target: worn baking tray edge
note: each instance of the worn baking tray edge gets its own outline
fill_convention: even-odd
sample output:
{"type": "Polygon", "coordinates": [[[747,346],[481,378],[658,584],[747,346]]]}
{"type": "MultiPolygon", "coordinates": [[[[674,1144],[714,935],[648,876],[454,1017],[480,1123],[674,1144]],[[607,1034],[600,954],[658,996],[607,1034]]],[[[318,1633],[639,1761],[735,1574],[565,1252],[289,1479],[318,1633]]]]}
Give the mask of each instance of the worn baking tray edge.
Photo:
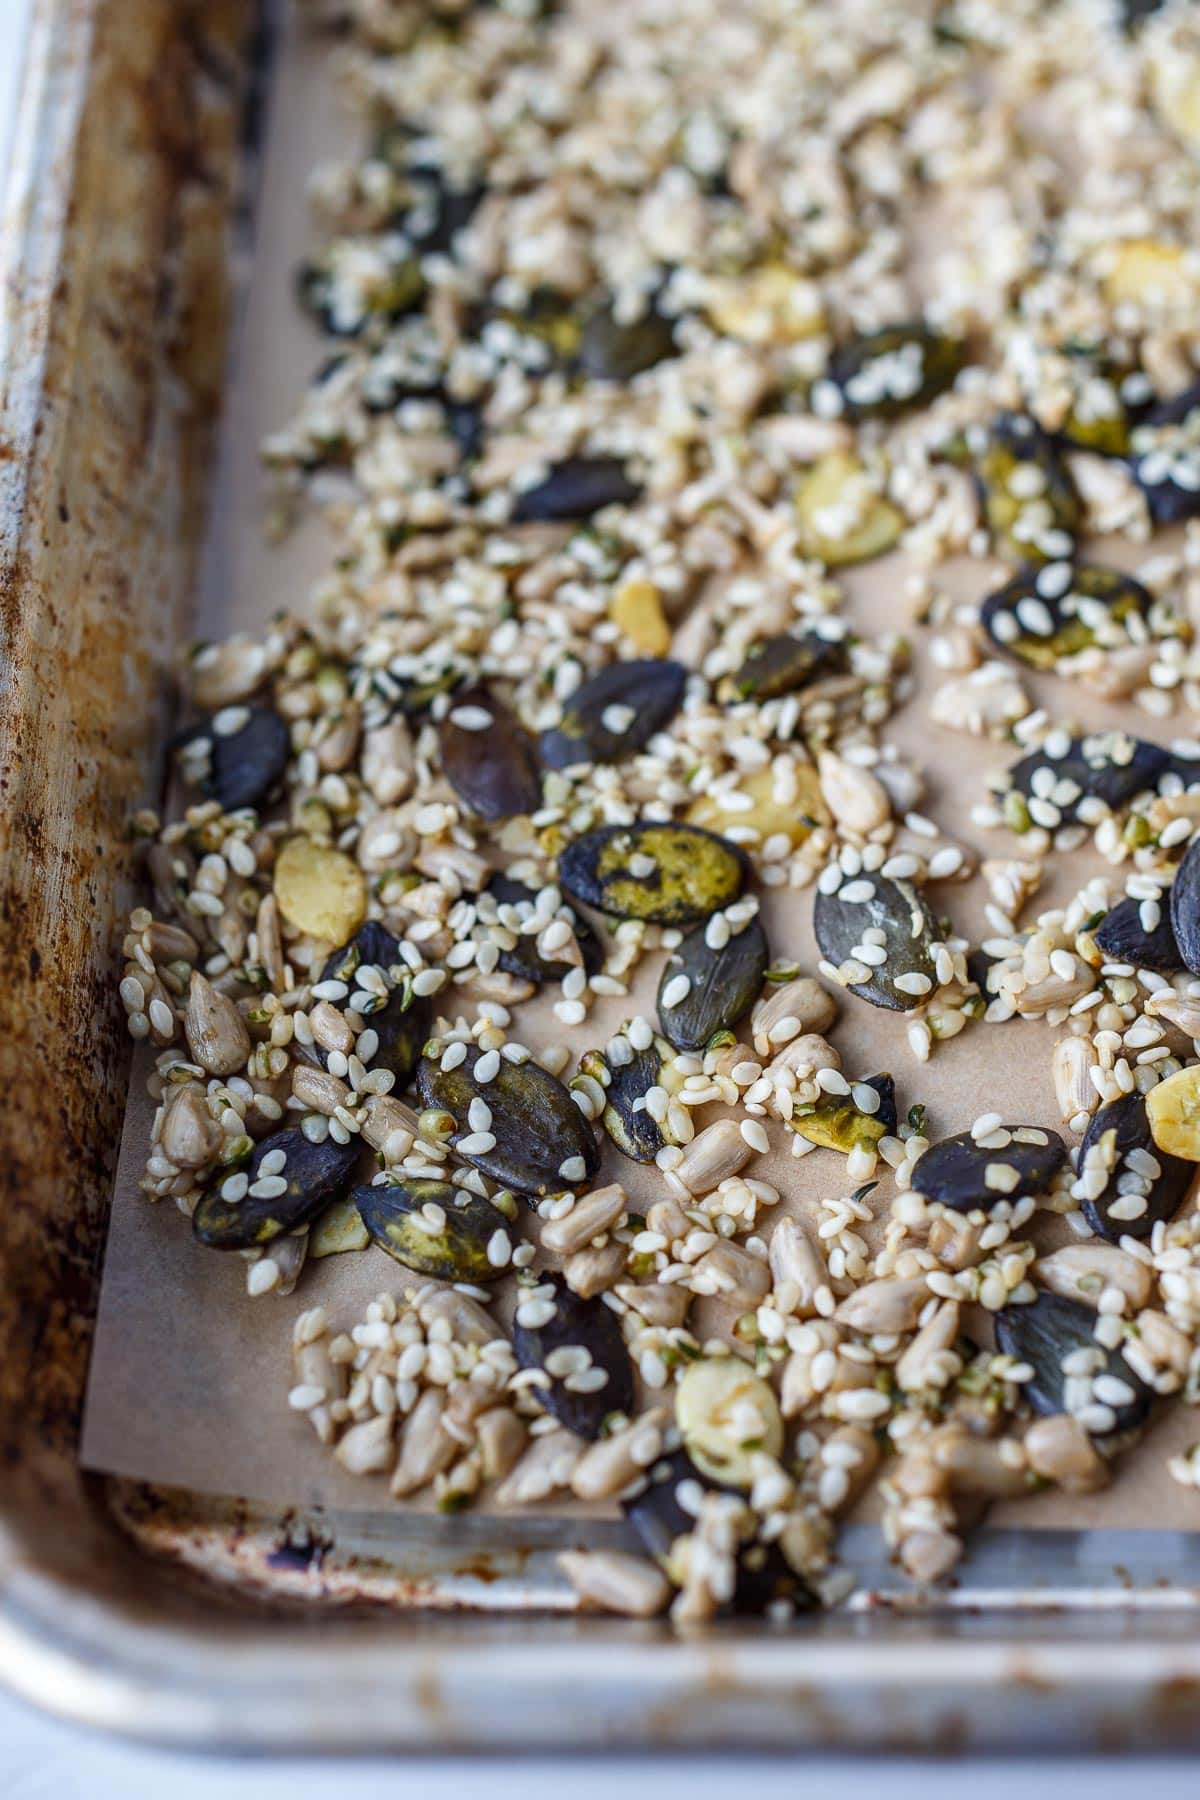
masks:
{"type": "Polygon", "coordinates": [[[76,1466],[75,1451],[104,1223],[129,1056],[111,980],[114,927],[132,892],[123,820],[152,784],[169,692],[170,658],[192,589],[212,422],[225,367],[231,249],[252,8],[240,0],[37,0],[0,244],[5,246],[0,344],[0,1064],[7,1100],[0,1128],[0,1677],[21,1694],[68,1717],[158,1741],[247,1749],[491,1748],[516,1745],[912,1748],[1182,1744],[1200,1739],[1200,1642],[1185,1610],[1014,1618],[971,1597],[942,1617],[905,1618],[874,1601],[865,1615],[830,1615],[793,1634],[731,1626],[698,1640],[673,1640],[663,1628],[518,1613],[568,1604],[549,1574],[550,1552],[519,1543],[481,1558],[427,1544],[401,1561],[340,1526],[328,1555],[310,1555],[314,1530],[224,1503],[201,1503],[118,1485],[109,1494],[120,1528],[76,1466]],[[482,1603],[493,1617],[394,1611],[482,1603]],[[232,1603],[248,1593],[274,1604],[274,1617],[232,1603]]]}

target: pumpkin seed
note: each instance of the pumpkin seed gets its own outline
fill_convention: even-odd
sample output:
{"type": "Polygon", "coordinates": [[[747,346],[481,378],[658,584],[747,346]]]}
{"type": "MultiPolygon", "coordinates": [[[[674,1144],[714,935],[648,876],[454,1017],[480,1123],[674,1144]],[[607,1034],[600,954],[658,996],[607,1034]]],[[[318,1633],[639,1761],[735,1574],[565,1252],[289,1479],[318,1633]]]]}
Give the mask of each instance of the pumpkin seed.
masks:
{"type": "Polygon", "coordinates": [[[593,312],[583,325],[578,360],[581,373],[590,379],[626,383],[646,370],[677,354],[673,322],[652,306],[636,320],[620,322],[609,307],[593,312]]]}
{"type": "MultiPolygon", "coordinates": [[[[412,1075],[429,1032],[432,1016],[432,1001],[413,992],[412,979],[401,957],[398,940],[378,921],[367,920],[350,941],[328,958],[321,975],[321,981],[343,980],[353,992],[358,968],[370,965],[384,973],[400,970],[400,976],[385,1002],[364,1014],[379,1040],[370,1062],[371,1071],[384,1069],[394,1074],[398,1087],[404,1087],[412,1075]]],[[[318,1045],[318,1054],[324,1066],[328,1067],[329,1050],[318,1045]]]]}
{"type": "Polygon", "coordinates": [[[559,769],[582,763],[618,763],[641,749],[674,717],[682,701],[688,673],[683,664],[661,657],[612,663],[576,690],[567,702],[560,724],[542,733],[539,746],[542,762],[546,768],[559,769]]]}
{"type": "Polygon", "coordinates": [[[614,917],[677,926],[693,924],[732,903],[740,893],[745,876],[745,862],[740,850],[723,838],[692,825],[643,822],[628,826],[603,826],[573,841],[558,858],[559,882],[572,898],[614,917]]]}
{"type": "Polygon", "coordinates": [[[1054,670],[1060,662],[1094,646],[1106,651],[1146,642],[1149,634],[1143,622],[1154,604],[1152,595],[1138,582],[1122,572],[1097,565],[1044,564],[1039,571],[1023,573],[983,602],[981,621],[995,644],[1015,658],[1039,670],[1054,670]],[[1132,619],[1141,625],[1130,629],[1132,619]]]}
{"type": "Polygon", "coordinates": [[[486,194],[486,187],[479,181],[470,181],[465,185],[452,185],[444,168],[427,164],[409,164],[405,154],[403,171],[410,190],[409,204],[397,222],[398,229],[424,254],[449,252],[457,235],[469,222],[486,194]]]}
{"type": "Polygon", "coordinates": [[[1022,1392],[1038,1415],[1047,1416],[1072,1411],[1078,1418],[1080,1408],[1068,1405],[1069,1383],[1083,1378],[1069,1376],[1062,1365],[1078,1351],[1089,1352],[1098,1360],[1094,1375],[1105,1374],[1124,1384],[1131,1397],[1116,1405],[1102,1404],[1112,1422],[1094,1430],[1086,1413],[1079,1419],[1092,1436],[1102,1437],[1137,1428],[1147,1417],[1154,1396],[1117,1351],[1104,1351],[1094,1339],[1095,1310],[1078,1301],[1041,1290],[1033,1303],[1007,1306],[995,1314],[996,1343],[1002,1352],[1033,1367],[1033,1379],[1022,1384],[1022,1392]]]}
{"type": "Polygon", "coordinates": [[[1200,515],[1200,383],[1195,384],[1179,395],[1152,408],[1132,435],[1131,471],[1144,494],[1151,517],[1157,524],[1173,524],[1200,515]]]}
{"type": "Polygon", "coordinates": [[[825,893],[819,882],[814,903],[814,931],[823,957],[842,985],[872,1004],[903,1012],[921,1006],[938,985],[934,950],[941,941],[940,927],[921,893],[906,880],[894,880],[877,873],[852,877],[842,875],[839,889],[825,893]],[[878,960],[877,951],[884,951],[883,961],[878,960]]]}
{"type": "Polygon", "coordinates": [[[1155,400],[1151,384],[1144,372],[1136,368],[1120,368],[1105,358],[1090,354],[1072,358],[1075,400],[1066,419],[1058,428],[1057,437],[1069,446],[1105,456],[1124,457],[1131,448],[1133,427],[1143,419],[1155,400]]]}
{"type": "Polygon", "coordinates": [[[297,274],[296,289],[299,302],[326,334],[354,338],[373,320],[393,322],[417,310],[425,299],[426,287],[419,260],[403,252],[387,257],[365,287],[361,280],[343,280],[335,251],[326,257],[304,263],[297,274]]]}
{"type": "Polygon", "coordinates": [[[521,491],[513,509],[512,517],[515,523],[540,522],[565,522],[588,517],[611,505],[631,505],[641,496],[642,488],[627,475],[624,463],[617,457],[601,455],[577,455],[555,464],[541,481],[521,491]]]}
{"type": "Polygon", "coordinates": [[[341,980],[353,989],[355,976],[359,967],[372,966],[386,972],[396,967],[403,967],[399,943],[395,936],[377,920],[367,920],[354,935],[327,959],[320,976],[320,981],[341,980]]]}
{"type": "Polygon", "coordinates": [[[1013,1203],[1024,1197],[1034,1197],[1045,1193],[1066,1161],[1066,1147],[1058,1134],[1039,1127],[999,1127],[980,1144],[968,1130],[933,1145],[919,1157],[912,1171],[912,1188],[928,1199],[963,1213],[979,1210],[986,1212],[1002,1201],[1013,1203]]]}
{"type": "Polygon", "coordinates": [[[229,708],[197,727],[188,729],[176,742],[176,747],[186,750],[204,740],[208,746],[208,761],[203,783],[205,792],[227,812],[258,807],[281,786],[290,754],[290,734],[287,724],[273,709],[264,706],[229,708]]]}
{"type": "Polygon", "coordinates": [[[1052,442],[1028,416],[1003,413],[994,423],[975,466],[982,491],[985,517],[998,553],[1020,564],[1065,560],[1074,556],[1076,536],[1082,524],[1082,507],[1065,463],[1052,442]]]}
{"type": "Polygon", "coordinates": [[[1183,964],[1192,974],[1200,974],[1200,839],[1196,839],[1186,852],[1177,870],[1170,894],[1170,922],[1183,964]]]}
{"type": "Polygon", "coordinates": [[[884,1073],[855,1082],[847,1095],[829,1095],[814,1103],[802,1103],[794,1106],[789,1122],[790,1129],[811,1143],[847,1154],[857,1148],[874,1149],[883,1136],[896,1134],[897,1120],[894,1081],[891,1075],[884,1073]],[[859,1104],[858,1088],[868,1088],[878,1096],[878,1106],[870,1112],[859,1104]]]}
{"type": "Polygon", "coordinates": [[[431,1278],[451,1282],[486,1284],[508,1273],[517,1240],[507,1219],[489,1200],[444,1181],[429,1179],[392,1180],[357,1187],[352,1195],[371,1241],[401,1264],[431,1278]]]}
{"type": "Polygon", "coordinates": [[[1184,964],[1172,925],[1169,908],[1153,903],[1158,909],[1157,921],[1149,932],[1143,923],[1145,902],[1129,896],[1117,903],[1090,935],[1106,961],[1128,963],[1137,969],[1145,968],[1168,973],[1180,969],[1184,964]]]}
{"type": "Polygon", "coordinates": [[[278,853],[273,874],[274,893],[280,913],[299,930],[323,942],[345,943],[363,922],[367,900],[366,881],[357,864],[341,851],[305,836],[292,837],[278,853]]]}
{"type": "Polygon", "coordinates": [[[886,327],[859,337],[833,351],[825,378],[814,386],[812,404],[819,416],[838,416],[854,423],[869,419],[892,419],[917,406],[926,404],[949,388],[966,361],[963,342],[932,331],[919,322],[886,327]]]}
{"type": "Polygon", "coordinates": [[[230,1201],[220,1191],[230,1172],[224,1169],[219,1182],[201,1197],[192,1217],[194,1235],[206,1246],[223,1250],[237,1250],[264,1245],[283,1233],[294,1231],[314,1220],[349,1183],[363,1146],[356,1137],[343,1146],[330,1136],[320,1143],[311,1143],[298,1128],[276,1133],[257,1144],[245,1168],[250,1188],[241,1200],[230,1201]],[[273,1174],[261,1176],[262,1163],[270,1156],[273,1174]],[[254,1193],[259,1182],[273,1189],[268,1195],[254,1193]],[[278,1152],[284,1154],[281,1166],[274,1167],[278,1152]],[[284,1182],[283,1191],[275,1191],[277,1182],[284,1182]]]}
{"type": "Polygon", "coordinates": [[[1045,745],[1022,758],[1009,769],[1003,797],[1005,816],[1010,828],[1019,833],[1037,825],[1051,830],[1078,819],[1081,801],[1098,798],[1113,812],[1122,810],[1142,792],[1152,791],[1170,764],[1169,753],[1157,745],[1116,731],[1066,739],[1064,734],[1052,755],[1045,745]]]}
{"type": "Polygon", "coordinates": [[[308,1258],[317,1261],[327,1256],[359,1252],[368,1246],[370,1239],[352,1195],[347,1195],[336,1201],[321,1214],[310,1231],[308,1241],[308,1258]]]}
{"type": "Polygon", "coordinates": [[[729,695],[739,700],[767,701],[798,691],[815,679],[845,671],[849,664],[846,639],[825,637],[813,629],[799,633],[784,632],[753,645],[739,669],[728,680],[729,695]]]}
{"type": "Polygon", "coordinates": [[[1157,1152],[1182,1159],[1190,1165],[1200,1161],[1200,1065],[1193,1065],[1179,1070],[1166,1078],[1146,1095],[1146,1113],[1157,1152]]]}
{"type": "Polygon", "coordinates": [[[628,1045],[628,1060],[619,1062],[599,1051],[589,1051],[581,1058],[579,1073],[569,1085],[586,1093],[588,1081],[595,1081],[605,1092],[605,1102],[600,1122],[617,1149],[634,1162],[650,1163],[669,1141],[662,1128],[645,1106],[645,1097],[652,1088],[663,1086],[664,1054],[668,1060],[672,1052],[665,1040],[656,1040],[638,1051],[624,1037],[623,1042],[628,1045]]]}
{"type": "Polygon", "coordinates": [[[517,1303],[512,1340],[520,1367],[541,1369],[548,1380],[529,1389],[566,1429],[591,1442],[599,1437],[605,1418],[614,1413],[632,1413],[634,1402],[633,1369],[617,1315],[598,1297],[584,1298],[574,1293],[558,1275],[542,1274],[535,1286],[524,1289],[517,1303]]]}
{"type": "Polygon", "coordinates": [[[708,941],[710,925],[694,927],[666,962],[659,985],[657,1003],[662,1033],[677,1050],[702,1051],[716,1033],[730,1030],[758,1000],[770,961],[766,937],[757,915],[716,949],[708,941]]]}
{"type": "Polygon", "coordinates": [[[448,1071],[439,1065],[446,1045],[436,1038],[428,1043],[417,1071],[417,1087],[424,1107],[443,1110],[454,1119],[448,1138],[460,1156],[503,1185],[537,1197],[586,1186],[599,1170],[599,1151],[593,1133],[564,1086],[534,1061],[515,1063],[501,1056],[497,1073],[488,1082],[478,1082],[473,1074],[481,1053],[476,1045],[466,1046],[466,1059],[448,1071]],[[469,1117],[473,1101],[481,1101],[491,1117],[486,1127],[476,1127],[469,1117]]]}
{"type": "Polygon", "coordinates": [[[484,688],[462,690],[442,721],[439,732],[442,768],[453,789],[472,811],[487,821],[499,820],[536,811],[541,803],[541,777],[533,742],[512,711],[484,688]],[[470,726],[459,721],[470,715],[470,726]],[[478,728],[485,715],[490,722],[478,728]]]}
{"type": "Polygon", "coordinates": [[[1194,1174],[1191,1164],[1156,1146],[1145,1097],[1133,1092],[1101,1107],[1089,1123],[1079,1151],[1077,1188],[1097,1187],[1082,1199],[1082,1212],[1095,1234],[1113,1243],[1126,1236],[1141,1240],[1150,1236],[1157,1222],[1170,1219],[1180,1206],[1194,1174]]]}
{"type": "MultiPolygon", "coordinates": [[[[535,936],[520,932],[513,948],[501,950],[498,966],[501,971],[539,986],[551,981],[561,981],[570,971],[572,964],[545,958],[538,952],[535,936]]],[[[505,874],[496,873],[492,876],[480,897],[480,916],[486,919],[490,912],[489,902],[494,902],[497,908],[515,908],[524,918],[532,915],[538,898],[535,890],[505,874]]],[[[589,976],[598,973],[604,962],[603,948],[589,921],[569,907],[559,911],[568,915],[583,961],[584,970],[589,976]]]]}
{"type": "Polygon", "coordinates": [[[906,525],[905,516],[882,495],[879,475],[873,473],[852,453],[836,450],[816,462],[797,490],[795,503],[798,527],[798,545],[803,555],[821,560],[830,568],[845,566],[879,557],[895,546],[906,525]]]}
{"type": "Polygon", "coordinates": [[[786,797],[778,797],[775,771],[769,766],[739,775],[736,793],[702,794],[688,807],[687,822],[714,830],[724,826],[736,826],[740,832],[754,831],[759,845],[774,836],[784,836],[793,847],[798,847],[810,837],[813,830],[829,822],[829,814],[817,770],[809,763],[797,763],[792,770],[786,797]],[[726,803],[736,799],[736,806],[726,803]]]}
{"type": "Polygon", "coordinates": [[[676,1418],[687,1452],[702,1474],[721,1483],[747,1489],[753,1481],[753,1458],[759,1453],[778,1458],[783,1446],[783,1420],[774,1390],[749,1364],[734,1356],[707,1356],[688,1364],[676,1388],[676,1418]]]}

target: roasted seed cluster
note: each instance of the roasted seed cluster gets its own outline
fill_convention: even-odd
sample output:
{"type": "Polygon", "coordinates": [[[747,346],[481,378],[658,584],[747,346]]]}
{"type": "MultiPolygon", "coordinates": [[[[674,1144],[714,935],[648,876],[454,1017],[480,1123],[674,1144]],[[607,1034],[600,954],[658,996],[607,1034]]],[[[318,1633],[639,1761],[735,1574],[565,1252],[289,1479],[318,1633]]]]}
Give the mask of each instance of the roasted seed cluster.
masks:
{"type": "MultiPolygon", "coordinates": [[[[1200,1127],[1200,745],[1070,724],[1071,695],[1132,702],[1148,723],[1200,708],[1200,389],[1197,385],[1200,29],[1179,0],[1155,10],[1103,0],[714,5],[712,0],[472,7],[355,0],[338,10],[338,64],[368,130],[366,153],[315,180],[327,241],[297,284],[329,350],[293,421],[267,443],[279,530],[305,505],[327,509],[339,549],[308,619],[195,650],[171,822],[140,818],[155,904],[130,918],[121,991],[132,1034],[152,1046],[157,1113],[143,1187],[180,1204],[201,1243],[245,1256],[250,1293],[287,1293],[321,1256],[387,1253],[407,1273],[343,1331],[316,1302],[294,1321],[292,1404],[347,1470],[451,1507],[619,1497],[648,1557],[576,1552],[563,1565],[584,1604],[695,1621],[732,1608],[787,1615],[841,1595],[836,1522],[878,1477],[889,1545],[917,1582],[947,1575],[989,1499],[1098,1488],[1161,1396],[1200,1393],[1200,1216],[1186,1203],[1200,1127]],[[833,1036],[843,1006],[902,1014],[914,1068],[944,1039],[1032,1019],[1072,1139],[988,1111],[940,1142],[888,1073],[844,1069],[833,1036]],[[982,862],[922,810],[923,775],[887,735],[914,690],[914,649],[937,673],[929,719],[1011,750],[969,822],[1018,834],[1016,851],[982,862]],[[893,629],[865,636],[844,604],[839,571],[901,549],[893,629]],[[830,1152],[827,1196],[800,1217],[757,1158],[830,1152]],[[818,953],[808,969],[766,938],[762,901],[792,890],[811,912],[818,953]],[[1109,870],[1030,922],[1025,911],[1058,857],[1093,847],[1109,870]],[[944,895],[978,872],[991,896],[982,942],[955,930],[944,895]],[[941,571],[964,556],[993,572],[964,603],[941,571]],[[659,982],[653,1018],[630,991],[650,968],[659,982]],[[1119,567],[1081,548],[1120,534],[1119,567]],[[1058,707],[1031,700],[1030,678],[1053,678],[1058,707]]],[[[1199,1486],[1195,1452],[1170,1469],[1199,1486]]]]}

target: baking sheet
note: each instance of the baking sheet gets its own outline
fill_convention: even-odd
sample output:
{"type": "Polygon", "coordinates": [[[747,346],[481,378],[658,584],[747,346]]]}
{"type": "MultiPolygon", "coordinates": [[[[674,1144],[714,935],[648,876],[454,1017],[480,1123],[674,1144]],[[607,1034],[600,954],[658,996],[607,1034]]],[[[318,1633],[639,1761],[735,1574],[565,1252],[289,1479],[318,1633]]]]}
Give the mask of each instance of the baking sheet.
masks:
{"type": "MultiPolygon", "coordinates": [[[[198,1248],[183,1217],[171,1203],[149,1204],[138,1190],[153,1109],[144,1089],[147,1056],[136,1067],[117,1179],[87,1401],[81,1458],[88,1467],[163,1484],[293,1506],[400,1513],[381,1480],[349,1477],[285,1401],[292,1379],[290,1333],[297,1312],[321,1302],[339,1330],[360,1319],[368,1301],[382,1291],[401,1292],[412,1280],[380,1253],[335,1257],[308,1266],[290,1299],[247,1299],[244,1262],[198,1248]]],[[[311,513],[280,545],[265,542],[258,446],[265,433],[286,421],[307,375],[327,353],[293,304],[292,272],[310,235],[304,179],[320,156],[352,148],[357,129],[335,100],[325,46],[288,25],[280,45],[248,310],[240,331],[228,400],[197,633],[209,637],[260,625],[281,605],[300,611],[329,554],[328,538],[311,513]]],[[[901,1111],[922,1100],[935,1137],[963,1130],[983,1110],[1061,1130],[1049,1075],[1056,1030],[1035,1022],[969,1029],[919,1066],[907,1043],[905,1021],[848,997],[833,1035],[851,1076],[891,1069],[901,1111]]],[[[1200,1421],[1192,1408],[1171,1404],[1105,1494],[1086,1498],[1051,1495],[991,1511],[988,1524],[1051,1528],[1200,1529],[1200,1495],[1169,1480],[1164,1459],[1196,1437],[1200,1421]]],[[[925,770],[930,787],[922,809],[983,856],[1021,855],[1019,839],[968,825],[970,806],[983,797],[985,772],[1010,760],[1011,751],[931,726],[920,695],[886,727],[886,735],[925,770]]],[[[867,634],[909,626],[905,559],[893,556],[846,575],[847,611],[867,634]]],[[[1145,737],[1190,735],[1196,724],[1186,713],[1158,725],[1133,708],[1107,705],[1062,682],[1025,676],[1027,687],[1052,713],[1091,728],[1123,725],[1145,737]]],[[[785,1196],[774,1218],[845,1190],[844,1163],[835,1153],[818,1151],[797,1162],[784,1153],[755,1163],[753,1173],[775,1181],[785,1196]]],[[[764,915],[774,956],[815,970],[810,891],[764,899],[764,915]]],[[[987,893],[978,882],[935,886],[934,904],[977,942],[987,893]]],[[[1064,899],[1102,864],[1082,855],[1053,860],[1032,912],[1064,899]]],[[[587,1037],[600,1044],[631,1010],[652,1011],[656,969],[627,1000],[597,1002],[587,1037]]],[[[936,571],[940,588],[975,600],[1005,577],[1001,567],[965,562],[936,571]]],[[[636,1206],[662,1193],[656,1176],[620,1158],[606,1143],[602,1180],[621,1179],[636,1206]]],[[[563,1036],[544,1004],[521,1008],[515,1029],[533,1045],[563,1036]]],[[[927,663],[928,634],[913,633],[921,687],[927,694],[942,678],[927,663]]],[[[1131,566],[1138,560],[1128,544],[1094,546],[1108,560],[1131,566]]],[[[892,1189],[886,1172],[871,1202],[883,1212],[892,1189]]]]}

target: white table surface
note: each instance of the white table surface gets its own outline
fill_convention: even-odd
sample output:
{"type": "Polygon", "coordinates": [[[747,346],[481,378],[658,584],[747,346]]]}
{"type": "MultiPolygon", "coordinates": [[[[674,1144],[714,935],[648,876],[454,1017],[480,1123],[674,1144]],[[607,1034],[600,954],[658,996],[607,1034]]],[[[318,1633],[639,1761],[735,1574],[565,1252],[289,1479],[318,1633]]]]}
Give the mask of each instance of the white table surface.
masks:
{"type": "MultiPolygon", "coordinates": [[[[125,1746],[51,1721],[0,1692],[0,1797],[4,1800],[184,1800],[341,1800],[352,1793],[355,1800],[407,1800],[457,1800],[469,1789],[486,1790],[487,1800],[590,1800],[629,1785],[636,1800],[647,1794],[659,1800],[724,1800],[749,1774],[744,1759],[586,1758],[411,1759],[353,1765],[262,1759],[243,1761],[189,1757],[125,1746]]],[[[763,1760],[753,1764],[753,1800],[810,1794],[837,1800],[870,1794],[887,1800],[962,1800],[964,1780],[970,1783],[971,1800],[1036,1800],[1055,1792],[1086,1794],[1088,1800],[1126,1800],[1140,1789],[1154,1800],[1195,1799],[1200,1763],[1185,1760],[1057,1762],[1009,1759],[972,1765],[968,1774],[959,1762],[809,1758],[763,1760]]],[[[20,45],[30,0],[0,0],[0,171],[4,163],[20,71],[20,45]]]]}

